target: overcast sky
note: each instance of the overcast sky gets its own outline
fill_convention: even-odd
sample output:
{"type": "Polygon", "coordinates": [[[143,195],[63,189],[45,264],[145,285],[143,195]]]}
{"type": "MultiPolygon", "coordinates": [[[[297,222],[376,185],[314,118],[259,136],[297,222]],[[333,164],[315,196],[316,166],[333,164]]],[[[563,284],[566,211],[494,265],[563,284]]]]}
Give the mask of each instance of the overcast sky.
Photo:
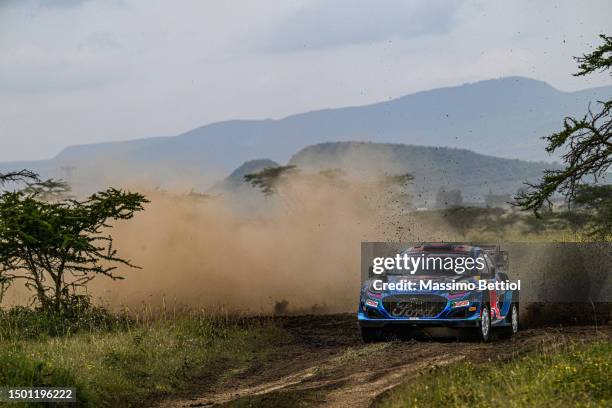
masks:
{"type": "Polygon", "coordinates": [[[0,0],[0,161],[51,158],[67,145],[155,136],[174,135],[214,121],[239,118],[277,118],[307,110],[372,103],[421,90],[510,75],[520,75],[543,80],[560,89],[569,90],[612,84],[610,76],[598,75],[589,79],[571,77],[576,67],[571,57],[593,49],[599,33],[612,33],[612,1],[564,1],[312,0],[308,1],[98,0],[0,0]]]}

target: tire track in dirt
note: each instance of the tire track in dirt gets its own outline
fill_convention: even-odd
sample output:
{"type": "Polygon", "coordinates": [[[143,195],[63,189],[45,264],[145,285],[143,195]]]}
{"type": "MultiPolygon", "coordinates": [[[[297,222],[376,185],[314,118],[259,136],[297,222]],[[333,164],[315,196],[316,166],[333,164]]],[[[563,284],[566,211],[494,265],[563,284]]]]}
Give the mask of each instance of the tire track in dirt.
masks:
{"type": "Polygon", "coordinates": [[[161,401],[157,407],[210,407],[230,402],[243,397],[268,394],[280,391],[287,392],[320,391],[324,392],[324,400],[317,406],[338,407],[366,407],[381,393],[401,383],[425,370],[467,359],[476,363],[493,360],[509,360],[520,354],[536,350],[553,350],[572,342],[591,341],[597,338],[611,339],[611,326],[597,328],[589,327],[543,328],[521,331],[512,340],[494,341],[488,344],[460,341],[455,338],[437,338],[433,341],[421,341],[411,340],[366,344],[361,342],[354,314],[282,317],[274,320],[292,335],[293,341],[280,349],[270,362],[208,389],[194,390],[189,397],[161,401]]]}

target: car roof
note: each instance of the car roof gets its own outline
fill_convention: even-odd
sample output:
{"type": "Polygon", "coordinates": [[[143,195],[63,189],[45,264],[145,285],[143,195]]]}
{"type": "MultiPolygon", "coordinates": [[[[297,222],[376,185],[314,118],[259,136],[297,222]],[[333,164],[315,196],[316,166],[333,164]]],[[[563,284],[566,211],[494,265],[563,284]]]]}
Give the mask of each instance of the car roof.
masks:
{"type": "Polygon", "coordinates": [[[482,251],[482,249],[478,247],[464,244],[446,243],[421,243],[410,248],[405,252],[432,253],[450,253],[469,254],[482,251]]]}

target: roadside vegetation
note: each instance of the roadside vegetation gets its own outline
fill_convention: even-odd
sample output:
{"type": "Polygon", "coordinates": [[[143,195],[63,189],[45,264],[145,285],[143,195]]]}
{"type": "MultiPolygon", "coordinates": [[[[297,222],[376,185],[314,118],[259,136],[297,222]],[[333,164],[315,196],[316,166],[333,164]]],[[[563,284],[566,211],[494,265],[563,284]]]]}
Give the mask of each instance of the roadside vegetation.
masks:
{"type": "Polygon", "coordinates": [[[29,305],[0,310],[0,384],[18,387],[35,386],[71,386],[77,388],[77,399],[80,406],[144,406],[143,402],[165,394],[178,392],[195,383],[205,382],[212,385],[249,367],[251,363],[264,361],[285,338],[284,331],[264,321],[190,310],[130,311],[114,313],[92,303],[86,289],[93,278],[122,279],[115,271],[117,265],[136,267],[132,262],[119,256],[110,232],[114,223],[129,220],[149,202],[143,195],[111,188],[80,200],[71,196],[69,186],[61,181],[51,180],[41,181],[36,174],[24,170],[0,175],[0,184],[10,187],[0,193],[0,303],[4,294],[21,282],[32,294],[29,305]]]}
{"type": "Polygon", "coordinates": [[[58,317],[24,308],[3,311],[0,315],[0,383],[15,386],[76,386],[79,406],[142,406],[155,398],[172,393],[179,393],[194,384],[214,385],[242,372],[254,364],[260,364],[272,355],[274,349],[286,341],[286,332],[263,319],[256,320],[218,314],[212,315],[197,311],[162,311],[155,313],[145,311],[130,315],[112,315],[99,308],[82,311],[81,315],[58,317]]]}
{"type": "Polygon", "coordinates": [[[612,344],[606,341],[583,345],[572,345],[561,351],[551,352],[540,350],[529,355],[514,359],[509,362],[494,362],[479,364],[464,362],[440,368],[433,368],[413,379],[380,395],[373,405],[379,408],[448,406],[477,408],[494,406],[517,407],[556,407],[561,406],[590,407],[611,406],[612,399],[612,344]]]}

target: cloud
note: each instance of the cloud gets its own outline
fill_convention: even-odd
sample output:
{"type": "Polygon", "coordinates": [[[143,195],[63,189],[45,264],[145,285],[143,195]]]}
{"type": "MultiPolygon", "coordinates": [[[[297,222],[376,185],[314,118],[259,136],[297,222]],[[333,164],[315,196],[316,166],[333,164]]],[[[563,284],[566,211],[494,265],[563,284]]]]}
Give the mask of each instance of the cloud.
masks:
{"type": "Polygon", "coordinates": [[[185,0],[177,3],[164,0],[65,0],[58,2],[38,0],[0,0],[0,68],[0,160],[48,158],[70,144],[176,134],[218,120],[242,118],[276,118],[307,110],[372,103],[431,88],[509,75],[523,75],[546,81],[560,89],[569,90],[610,84],[610,76],[571,77],[576,67],[571,56],[583,54],[598,42],[597,34],[608,31],[612,3],[608,0],[593,0],[588,7],[570,0],[493,2],[485,0],[444,1],[436,0],[300,0],[216,1],[185,0]]]}
{"type": "Polygon", "coordinates": [[[20,3],[9,1],[0,11],[0,21],[4,22],[0,28],[0,49],[7,63],[0,65],[0,93],[37,93],[62,92],[106,85],[113,81],[118,75],[118,71],[108,69],[118,55],[117,48],[113,47],[110,38],[104,37],[104,32],[93,23],[90,28],[82,21],[96,11],[108,17],[108,9],[98,7],[91,0],[64,0],[57,2],[47,2],[32,0],[26,0],[20,3]]]}
{"type": "Polygon", "coordinates": [[[93,0],[53,0],[49,1],[43,0],[2,0],[0,3],[0,7],[13,7],[20,6],[18,7],[37,8],[67,8],[76,7],[93,0]]]}
{"type": "Polygon", "coordinates": [[[268,51],[278,52],[311,49],[333,48],[381,41],[447,33],[452,29],[456,12],[464,1],[422,0],[392,0],[382,1],[360,0],[347,0],[331,1],[318,0],[308,2],[286,18],[271,27],[267,32],[255,37],[256,47],[268,51]]]}
{"type": "Polygon", "coordinates": [[[7,57],[11,59],[11,64],[0,65],[0,92],[25,93],[44,93],[58,91],[64,92],[93,87],[103,86],[117,80],[120,76],[117,71],[108,69],[112,61],[109,54],[103,54],[91,49],[80,48],[74,51],[61,54],[56,53],[52,50],[32,44],[27,44],[9,51],[7,57]]]}

